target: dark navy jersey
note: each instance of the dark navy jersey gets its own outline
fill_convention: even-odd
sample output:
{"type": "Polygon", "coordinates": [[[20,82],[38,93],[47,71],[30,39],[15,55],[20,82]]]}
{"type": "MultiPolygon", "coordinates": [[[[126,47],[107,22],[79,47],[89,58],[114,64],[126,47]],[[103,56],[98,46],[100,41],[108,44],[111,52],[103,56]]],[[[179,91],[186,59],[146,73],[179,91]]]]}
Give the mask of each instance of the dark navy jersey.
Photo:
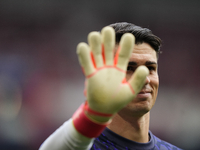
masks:
{"type": "Polygon", "coordinates": [[[107,128],[106,128],[100,136],[95,139],[92,147],[91,150],[181,150],[181,149],[175,146],[160,139],[154,135],[149,130],[150,141],[147,143],[140,143],[132,141],[121,136],[113,132],[107,128]]]}

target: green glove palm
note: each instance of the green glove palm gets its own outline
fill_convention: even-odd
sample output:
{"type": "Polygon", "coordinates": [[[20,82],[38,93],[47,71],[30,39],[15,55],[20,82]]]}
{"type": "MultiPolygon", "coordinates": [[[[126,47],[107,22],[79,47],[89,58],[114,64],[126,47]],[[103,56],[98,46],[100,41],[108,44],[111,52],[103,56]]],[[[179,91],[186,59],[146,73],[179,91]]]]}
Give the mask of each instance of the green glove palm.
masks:
{"type": "Polygon", "coordinates": [[[88,36],[89,47],[86,43],[80,43],[77,47],[77,52],[79,59],[79,61],[84,71],[86,78],[86,95],[90,109],[91,109],[97,112],[108,114],[114,114],[125,106],[137,96],[137,94],[141,89],[145,83],[146,77],[149,73],[148,69],[144,66],[139,66],[129,81],[126,82],[125,78],[126,76],[126,70],[129,59],[134,47],[135,39],[133,35],[129,33],[124,34],[120,42],[118,51],[114,59],[115,37],[115,33],[113,28],[109,27],[106,27],[102,29],[101,33],[97,32],[91,32],[88,36]]]}

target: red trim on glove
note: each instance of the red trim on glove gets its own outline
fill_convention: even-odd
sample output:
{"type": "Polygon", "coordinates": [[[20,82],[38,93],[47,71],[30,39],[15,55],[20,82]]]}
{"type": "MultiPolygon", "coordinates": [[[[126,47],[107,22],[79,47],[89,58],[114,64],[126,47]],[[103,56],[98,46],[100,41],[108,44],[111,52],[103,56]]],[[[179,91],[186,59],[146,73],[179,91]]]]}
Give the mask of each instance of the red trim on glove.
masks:
{"type": "Polygon", "coordinates": [[[98,116],[107,117],[111,117],[114,115],[112,114],[107,114],[95,111],[90,108],[89,107],[88,103],[86,100],[84,107],[85,110],[90,114],[98,116]]]}
{"type": "Polygon", "coordinates": [[[105,57],[105,49],[103,43],[102,46],[102,55],[104,66],[106,64],[105,57]]]}
{"type": "Polygon", "coordinates": [[[129,86],[133,94],[135,94],[135,92],[133,88],[128,81],[127,83],[129,86]]]}
{"type": "Polygon", "coordinates": [[[103,70],[101,69],[112,68],[116,69],[121,72],[126,73],[126,70],[122,70],[122,69],[115,66],[107,65],[109,66],[104,66],[97,69],[96,70],[96,71],[92,73],[85,77],[87,78],[87,79],[92,77],[93,76],[97,73],[99,72],[97,71],[103,70]]]}
{"type": "Polygon", "coordinates": [[[96,68],[96,64],[93,52],[91,51],[90,53],[92,61],[94,68],[96,68]]]}
{"type": "Polygon", "coordinates": [[[116,52],[114,60],[114,66],[116,66],[118,62],[118,58],[120,50],[121,50],[120,46],[119,46],[116,52]]]}
{"type": "Polygon", "coordinates": [[[72,117],[73,121],[73,123],[77,131],[81,134],[89,138],[93,138],[98,136],[102,133],[105,128],[110,122],[105,123],[103,124],[94,122],[87,117],[84,112],[85,111],[84,108],[85,105],[83,103],[74,114],[72,117]]]}

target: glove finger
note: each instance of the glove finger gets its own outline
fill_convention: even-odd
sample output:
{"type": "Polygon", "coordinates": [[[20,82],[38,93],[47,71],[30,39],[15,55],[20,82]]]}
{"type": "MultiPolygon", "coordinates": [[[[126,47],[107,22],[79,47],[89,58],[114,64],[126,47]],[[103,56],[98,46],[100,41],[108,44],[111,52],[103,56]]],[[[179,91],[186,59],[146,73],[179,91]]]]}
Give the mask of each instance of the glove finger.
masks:
{"type": "Polygon", "coordinates": [[[127,33],[123,35],[121,39],[120,44],[119,46],[120,50],[118,54],[118,56],[116,55],[115,57],[118,57],[117,60],[116,64],[118,68],[119,68],[125,71],[127,67],[128,62],[131,54],[132,53],[135,41],[135,37],[130,33],[127,33]]]}
{"type": "Polygon", "coordinates": [[[113,28],[111,27],[107,27],[109,26],[105,27],[104,27],[101,32],[102,36],[102,41],[104,48],[105,60],[105,64],[108,65],[113,65],[113,59],[114,55],[113,52],[115,44],[115,32],[113,28]]]}
{"type": "Polygon", "coordinates": [[[90,54],[89,46],[85,43],[81,42],[83,43],[79,43],[77,47],[77,53],[80,65],[81,65],[84,71],[85,76],[87,76],[93,73],[95,70],[90,54]]]}
{"type": "Polygon", "coordinates": [[[93,54],[96,67],[98,68],[103,66],[102,50],[101,49],[101,36],[99,32],[91,32],[88,36],[88,40],[90,48],[93,54]]]}
{"type": "Polygon", "coordinates": [[[144,85],[146,80],[147,75],[148,77],[149,71],[147,68],[148,67],[143,66],[139,66],[136,70],[135,72],[129,80],[129,82],[128,80],[130,87],[131,85],[132,91],[135,95],[136,94],[139,92],[140,92],[144,85]]]}

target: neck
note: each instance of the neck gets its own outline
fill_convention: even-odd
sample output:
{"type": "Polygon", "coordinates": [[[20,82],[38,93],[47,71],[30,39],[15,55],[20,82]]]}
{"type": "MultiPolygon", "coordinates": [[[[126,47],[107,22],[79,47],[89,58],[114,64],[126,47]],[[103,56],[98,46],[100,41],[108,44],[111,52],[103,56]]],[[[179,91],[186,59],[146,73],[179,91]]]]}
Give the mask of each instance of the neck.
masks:
{"type": "Polygon", "coordinates": [[[149,129],[149,124],[150,114],[149,112],[142,116],[127,116],[119,113],[114,116],[110,125],[108,125],[108,127],[109,129],[123,137],[136,142],[143,143],[147,143],[149,140],[149,133],[148,135],[149,129]]]}

